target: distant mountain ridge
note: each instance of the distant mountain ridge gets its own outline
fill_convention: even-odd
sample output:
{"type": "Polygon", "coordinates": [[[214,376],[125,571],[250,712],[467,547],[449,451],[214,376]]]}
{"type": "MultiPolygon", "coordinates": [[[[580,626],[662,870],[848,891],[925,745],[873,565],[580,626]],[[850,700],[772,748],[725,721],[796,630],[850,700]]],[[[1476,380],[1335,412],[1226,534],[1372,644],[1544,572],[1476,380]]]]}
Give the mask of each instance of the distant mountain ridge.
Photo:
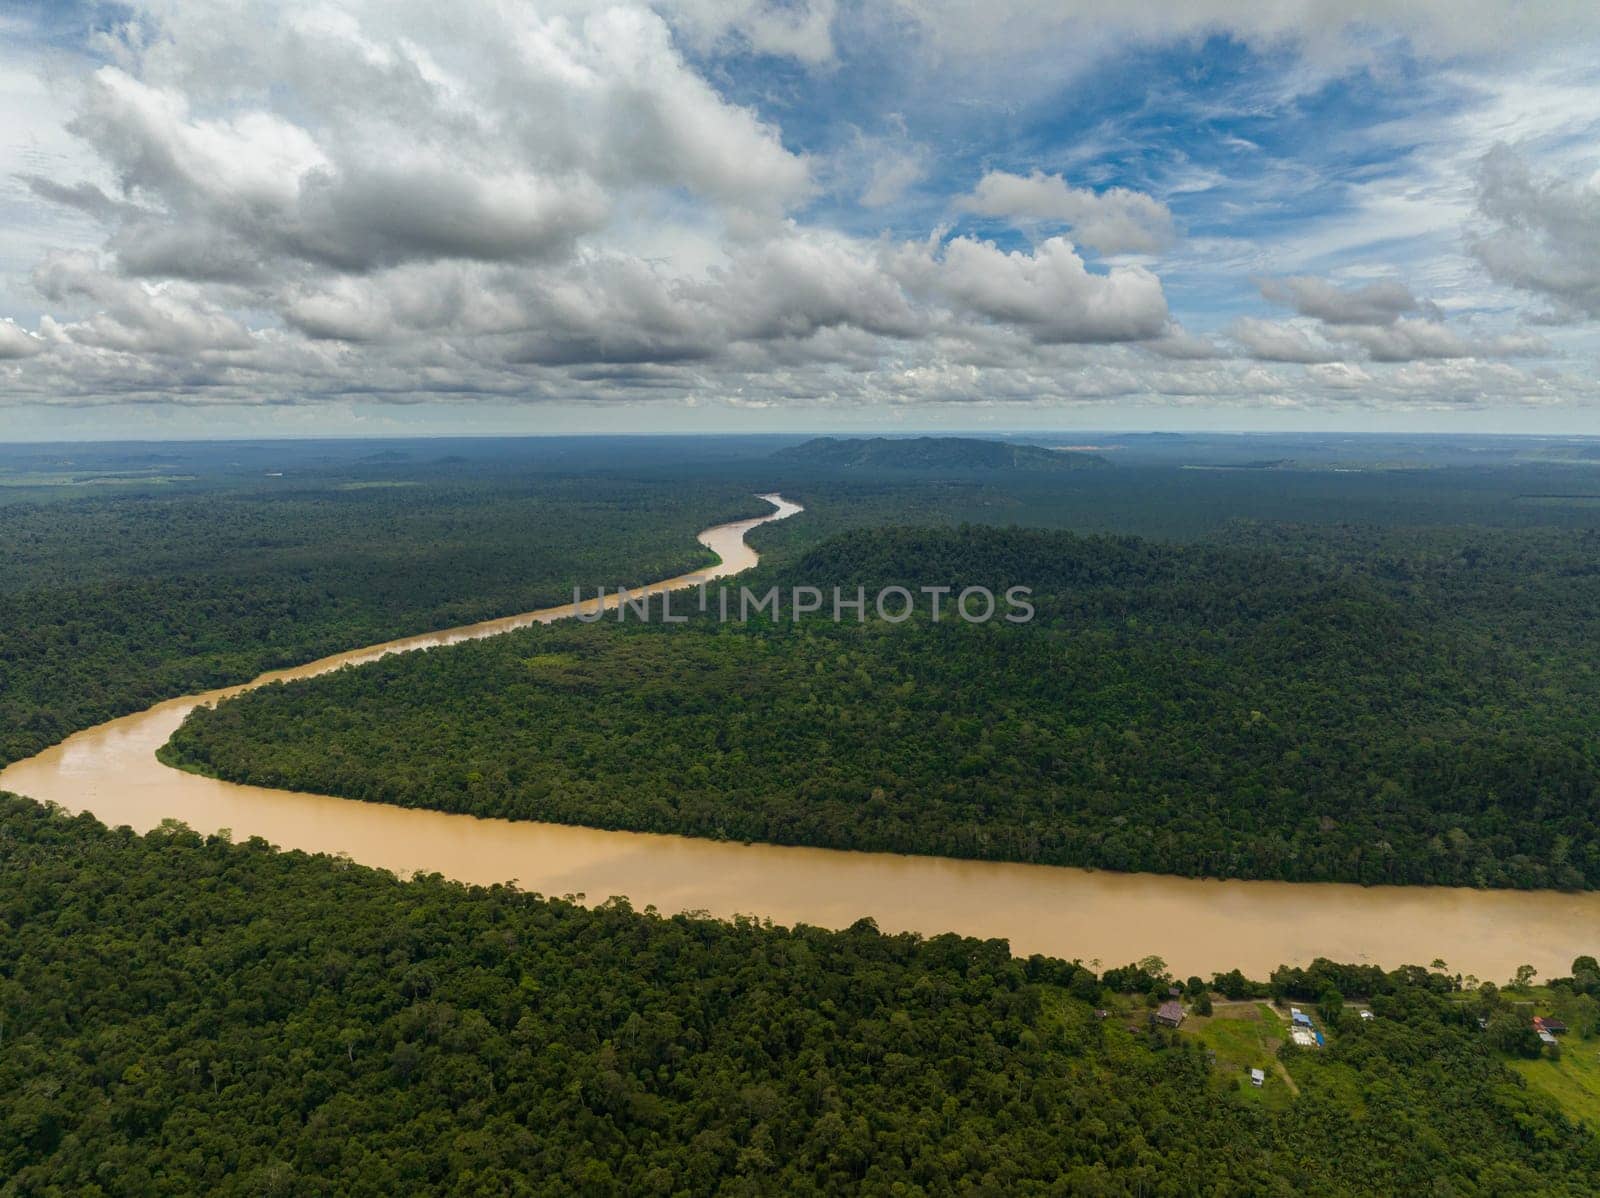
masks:
{"type": "Polygon", "coordinates": [[[831,467],[915,470],[975,470],[1064,471],[1108,464],[1105,458],[1090,453],[1051,450],[1040,446],[958,437],[872,438],[821,437],[775,452],[774,459],[831,467]]]}

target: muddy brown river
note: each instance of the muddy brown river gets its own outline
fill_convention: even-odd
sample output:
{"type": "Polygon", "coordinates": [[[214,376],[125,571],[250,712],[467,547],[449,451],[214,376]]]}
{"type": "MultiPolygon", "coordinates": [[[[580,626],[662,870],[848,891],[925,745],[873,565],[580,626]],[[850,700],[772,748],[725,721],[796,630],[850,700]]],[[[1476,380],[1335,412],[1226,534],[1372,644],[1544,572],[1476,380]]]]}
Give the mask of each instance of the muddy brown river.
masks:
{"type": "MultiPolygon", "coordinates": [[[[1316,956],[1393,966],[1442,958],[1455,970],[1502,982],[1523,962],[1545,974],[1565,973],[1573,957],[1600,949],[1600,894],[1203,880],[1038,866],[724,842],[438,813],[229,783],[166,768],[154,756],[189,711],[274,680],[305,678],[391,653],[430,648],[574,615],[567,605],[372,646],[263,676],[250,683],[175,699],[92,728],[0,772],[0,787],[143,831],[173,817],[204,833],[228,827],[236,839],[257,835],[285,848],[338,854],[406,876],[421,869],[475,884],[514,880],[525,890],[601,901],[616,894],[667,913],[690,910],[839,928],[870,914],[883,929],[1006,938],[1018,954],[1038,952],[1112,965],[1157,953],[1181,975],[1239,967],[1259,977],[1281,962],[1304,963],[1316,956]]],[[[771,515],[708,529],[699,539],[722,558],[720,565],[651,585],[653,594],[744,571],[758,560],[743,538],[752,527],[802,510],[773,494],[771,515]]]]}

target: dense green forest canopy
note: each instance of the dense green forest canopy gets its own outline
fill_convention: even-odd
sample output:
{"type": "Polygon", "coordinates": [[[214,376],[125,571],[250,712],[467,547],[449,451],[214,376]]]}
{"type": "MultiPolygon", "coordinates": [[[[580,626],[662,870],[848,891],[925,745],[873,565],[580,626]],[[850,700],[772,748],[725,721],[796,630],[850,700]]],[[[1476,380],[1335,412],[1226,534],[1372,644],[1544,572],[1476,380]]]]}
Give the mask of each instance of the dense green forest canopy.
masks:
{"type": "Polygon", "coordinates": [[[1536,530],[1592,528],[1600,509],[1590,469],[1563,464],[1575,446],[1514,438],[1342,438],[1125,435],[1102,446],[1117,468],[1061,473],[934,468],[896,472],[894,477],[785,461],[773,449],[800,439],[770,437],[477,439],[0,446],[0,763],[30,753],[86,725],[189,690],[247,679],[261,670],[404,634],[519,611],[586,586],[644,581],[702,560],[690,536],[703,522],[763,510],[751,493],[778,489],[806,504],[806,517],[757,529],[752,543],[777,562],[838,531],[911,521],[1057,527],[1187,539],[1225,535],[1231,522],[1496,527],[1536,530]],[[1240,467],[1263,457],[1296,461],[1297,469],[1265,471],[1240,467]]]}
{"type": "Polygon", "coordinates": [[[0,538],[6,557],[0,590],[0,763],[30,754],[82,727],[177,694],[248,679],[263,670],[410,633],[427,631],[570,599],[573,586],[646,582],[711,561],[694,534],[711,523],[771,510],[742,485],[726,484],[689,489],[674,482],[555,475],[477,479],[454,475],[391,486],[380,476],[270,490],[222,486],[197,494],[145,494],[0,506],[0,538]]]}
{"type": "MultiPolygon", "coordinates": [[[[1149,1027],[1142,995],[1113,999],[1088,969],[1061,961],[1013,959],[1002,942],[881,935],[867,922],[840,933],[637,914],[618,902],[590,910],[504,888],[467,888],[430,876],[407,882],[346,862],[163,828],[143,837],[0,795],[0,1190],[9,1195],[790,1194],[841,1192],[1157,1195],[1417,1193],[1590,1195],[1600,1186],[1600,1143],[1508,1070],[1447,978],[1418,969],[1383,972],[1322,964],[1272,979],[1283,993],[1340,984],[1351,999],[1370,991],[1379,1020],[1329,1020],[1327,1050],[1282,1052],[1299,1094],[1288,1109],[1266,1109],[1216,1068],[1195,1038],[1149,1027]],[[1096,1020],[1101,1002],[1128,1013],[1096,1020]]],[[[1141,991],[1169,981],[1152,962],[1108,972],[1106,980],[1141,991]]],[[[1243,978],[1218,977],[1216,985],[1263,991],[1243,978]]]]}
{"type": "MultiPolygon", "coordinates": [[[[583,587],[658,578],[699,560],[691,533],[716,520],[765,510],[751,493],[778,489],[807,505],[805,517],[757,529],[764,583],[1044,580],[1051,597],[1028,627],[711,627],[568,626],[383,664],[249,700],[184,730],[184,748],[320,789],[397,802],[729,835],[1003,856],[1085,853],[1126,867],[1595,886],[1590,786],[1596,490],[1566,445],[1121,437],[1103,448],[1116,467],[1054,474],[929,468],[893,479],[775,459],[770,439],[104,447],[0,449],[0,763],[114,713],[342,648],[539,605],[583,587]],[[1070,527],[1091,537],[930,528],[863,535],[906,522],[1070,527]]],[[[1288,1109],[1262,1109],[1192,1035],[1150,1031],[1144,1011],[1173,981],[1150,961],[1108,970],[1010,956],[1003,944],[668,919],[385,873],[168,828],[143,838],[0,796],[0,1193],[809,1193],[851,1188],[910,1193],[1596,1193],[1596,1143],[1501,1064],[1540,1050],[1514,994],[1461,995],[1438,973],[1316,963],[1257,981],[1220,971],[1216,1002],[1277,994],[1333,1011],[1327,1051],[1281,1055],[1300,1092],[1288,1109]],[[1336,1016],[1341,998],[1369,1000],[1376,1023],[1336,1016]]],[[[1580,958],[1555,1008],[1592,1031],[1600,969],[1580,958]]]]}
{"type": "Polygon", "coordinates": [[[1031,444],[956,437],[856,438],[822,437],[779,451],[774,455],[778,460],[816,466],[874,471],[894,470],[1019,471],[1057,472],[1106,465],[1106,458],[1086,452],[1059,451],[1031,444]]]}
{"type": "Polygon", "coordinates": [[[1228,877],[1576,888],[1600,886],[1600,796],[1596,795],[1600,660],[1593,633],[1600,592],[1596,533],[1278,529],[1242,544],[1169,544],[1133,538],[967,527],[848,531],[739,582],[843,586],[1032,585],[1037,616],[1025,626],[916,618],[902,624],[830,622],[555,625],[271,688],[192,714],[165,752],[168,760],[235,780],[477,814],[777,842],[1228,877]]]}

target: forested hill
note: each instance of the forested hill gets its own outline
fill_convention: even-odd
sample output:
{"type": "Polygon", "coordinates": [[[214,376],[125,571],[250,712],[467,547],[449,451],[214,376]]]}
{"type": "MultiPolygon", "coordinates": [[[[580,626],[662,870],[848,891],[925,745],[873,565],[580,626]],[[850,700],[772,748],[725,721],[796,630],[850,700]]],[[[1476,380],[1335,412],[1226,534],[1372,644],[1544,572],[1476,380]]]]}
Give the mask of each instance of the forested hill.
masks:
{"type": "Polygon", "coordinates": [[[1094,454],[1051,450],[1040,446],[955,437],[875,438],[845,438],[821,437],[775,452],[774,458],[787,463],[860,470],[1053,472],[1107,465],[1106,460],[1094,454]]]}
{"type": "MultiPolygon", "coordinates": [[[[432,876],[405,882],[359,865],[165,828],[141,837],[0,793],[0,1191],[8,1195],[596,1195],[902,1193],[1050,1195],[1326,1194],[1590,1195],[1600,1190],[1600,1142],[1508,1070],[1476,1017],[1528,1033],[1505,998],[1464,1001],[1439,974],[1319,964],[1273,974],[1273,994],[1322,1001],[1325,1050],[1229,1049],[1226,1021],[1173,1033],[1150,1026],[1148,1002],[1172,981],[1154,961],[1095,974],[1073,963],[1011,957],[1004,942],[880,935],[867,920],[842,933],[640,915],[615,902],[592,911],[504,888],[465,888],[432,876]],[[1369,1000],[1377,1020],[1338,1011],[1341,995],[1369,1000]],[[1243,1082],[1250,1063],[1272,1071],[1266,1092],[1243,1082]]],[[[1227,994],[1267,993],[1233,973],[1212,983],[1227,994]]],[[[1208,986],[1196,977],[1185,986],[1191,1004],[1209,1006],[1208,986]]],[[[1264,1003],[1240,1013],[1278,1024],[1264,1003]]]]}
{"type": "Polygon", "coordinates": [[[191,715],[164,752],[166,760],[235,780],[478,814],[740,839],[1210,876],[1532,887],[1600,887],[1600,639],[1593,636],[1600,575],[1573,569],[1586,553],[1580,538],[1502,552],[1493,539],[1395,533],[1357,560],[1339,550],[1346,530],[1277,542],[1277,552],[966,526],[850,533],[738,582],[765,585],[1034,585],[1033,622],[969,624],[955,618],[831,623],[825,614],[795,625],[565,623],[263,690],[191,715]]]}

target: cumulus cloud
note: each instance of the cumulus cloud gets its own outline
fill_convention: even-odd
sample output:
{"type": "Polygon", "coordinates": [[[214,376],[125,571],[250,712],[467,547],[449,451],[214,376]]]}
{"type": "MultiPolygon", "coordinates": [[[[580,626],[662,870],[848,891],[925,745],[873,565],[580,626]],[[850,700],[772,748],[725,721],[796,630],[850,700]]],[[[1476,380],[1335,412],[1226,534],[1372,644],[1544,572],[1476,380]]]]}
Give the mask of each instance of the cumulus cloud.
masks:
{"type": "Polygon", "coordinates": [[[1548,342],[1535,334],[1520,332],[1484,338],[1466,337],[1439,321],[1409,318],[1402,318],[1385,325],[1356,326],[1341,330],[1345,338],[1365,349],[1370,359],[1377,362],[1401,362],[1451,358],[1533,356],[1549,352],[1548,342]]]}
{"type": "Polygon", "coordinates": [[[690,287],[689,295],[722,311],[724,321],[737,337],[763,339],[806,337],[824,327],[847,326],[891,337],[913,336],[925,327],[930,315],[917,311],[899,280],[883,267],[879,246],[863,246],[847,238],[820,233],[802,234],[798,231],[738,255],[727,268],[716,271],[709,283],[690,287]]]}
{"type": "Polygon", "coordinates": [[[1379,325],[1392,323],[1403,314],[1419,311],[1422,307],[1406,286],[1398,281],[1384,280],[1349,289],[1341,288],[1326,280],[1307,276],[1262,280],[1259,288],[1265,298],[1294,308],[1299,314],[1334,325],[1379,325]]]}
{"type": "Polygon", "coordinates": [[[1101,192],[1069,186],[1059,175],[1049,175],[1036,171],[1026,177],[1002,171],[991,171],[981,179],[971,195],[963,198],[958,207],[970,212],[1025,223],[1065,224],[1077,242],[1102,253],[1154,252],[1166,247],[1175,239],[1172,214],[1164,204],[1143,193],[1118,186],[1101,192]]]}
{"type": "Polygon", "coordinates": [[[1307,364],[1334,362],[1342,356],[1341,351],[1321,337],[1297,325],[1242,316],[1231,327],[1230,334],[1251,357],[1264,361],[1307,364]]]}
{"type": "Polygon", "coordinates": [[[908,248],[895,262],[897,272],[920,291],[940,296],[972,314],[1026,328],[1036,340],[1049,343],[1133,341],[1158,336],[1167,324],[1168,309],[1159,279],[1149,271],[1139,266],[1115,268],[1105,274],[1091,273],[1066,239],[1049,238],[1030,254],[1001,250],[992,243],[957,236],[935,254],[926,247],[908,248]]]}
{"type": "Polygon", "coordinates": [[[45,298],[64,303],[84,298],[98,309],[84,320],[56,328],[79,344],[134,353],[183,354],[214,349],[238,349],[251,345],[250,334],[240,322],[206,300],[196,287],[180,284],[151,285],[110,275],[101,269],[90,254],[68,253],[52,257],[34,271],[34,284],[45,298]]]}
{"type": "Polygon", "coordinates": [[[1228,357],[1228,351],[1209,338],[1191,333],[1176,322],[1172,322],[1159,336],[1140,342],[1141,347],[1161,357],[1176,360],[1188,360],[1199,361],[1228,357]]]}
{"type": "Polygon", "coordinates": [[[514,259],[559,254],[605,221],[605,201],[596,183],[582,176],[544,177],[511,161],[478,167],[423,139],[383,148],[381,155],[353,150],[334,160],[311,132],[271,112],[251,111],[224,118],[198,118],[181,94],[147,85],[115,67],[103,67],[91,78],[74,130],[102,154],[129,195],[140,199],[119,239],[135,272],[194,278],[248,278],[294,259],[357,272],[403,261],[451,257],[514,259]]]}
{"type": "Polygon", "coordinates": [[[13,360],[31,357],[43,351],[45,344],[40,338],[17,325],[11,319],[0,319],[0,360],[13,360]]]}
{"type": "Polygon", "coordinates": [[[1307,376],[1322,387],[1338,391],[1356,391],[1374,384],[1374,377],[1357,364],[1340,362],[1307,365],[1307,376]]]}
{"type": "Polygon", "coordinates": [[[531,20],[476,32],[500,37],[476,76],[448,74],[395,30],[379,43],[345,21],[328,28],[293,19],[265,22],[282,43],[262,46],[259,87],[270,90],[286,55],[316,37],[315,53],[333,78],[371,83],[377,103],[353,103],[346,87],[319,82],[295,95],[294,116],[238,102],[216,115],[197,115],[187,94],[107,65],[91,76],[73,129],[100,153],[122,184],[151,214],[132,214],[123,242],[131,269],[200,278],[249,277],[288,259],[353,271],[449,257],[502,261],[564,256],[580,237],[605,225],[612,192],[682,186],[717,203],[758,211],[780,211],[809,190],[808,170],[750,111],[728,105],[678,57],[665,26],[649,13],[605,9],[576,26],[531,20]],[[179,221],[189,234],[181,240],[161,236],[179,221]]]}
{"type": "Polygon", "coordinates": [[[1373,361],[1401,362],[1425,359],[1446,359],[1473,356],[1473,347],[1457,333],[1440,322],[1420,319],[1397,319],[1393,323],[1380,325],[1356,325],[1342,330],[1344,338],[1363,347],[1373,361]]]}
{"type": "Polygon", "coordinates": [[[309,336],[369,343],[416,334],[496,338],[510,361],[550,364],[680,361],[712,358],[742,343],[810,343],[806,358],[836,358],[840,347],[817,340],[828,330],[848,330],[869,338],[916,339],[940,330],[960,335],[966,315],[1014,329],[1036,344],[1121,342],[1163,333],[1167,309],[1158,279],[1140,267],[1095,274],[1063,240],[1046,243],[1035,254],[1007,253],[963,237],[947,243],[893,246],[797,229],[737,250],[726,264],[688,278],[623,255],[591,256],[563,267],[521,272],[470,264],[411,266],[364,276],[342,276],[296,294],[285,309],[287,320],[309,336]]]}
{"type": "Polygon", "coordinates": [[[1489,226],[1470,240],[1471,250],[1497,280],[1551,301],[1556,319],[1600,318],[1600,172],[1581,182],[1537,175],[1515,151],[1501,144],[1490,151],[1479,165],[1476,205],[1489,226]]]}
{"type": "Polygon", "coordinates": [[[1362,353],[1368,361],[1393,363],[1478,357],[1489,358],[1541,355],[1551,351],[1543,337],[1522,330],[1490,336],[1465,333],[1445,323],[1436,304],[1418,299],[1406,285],[1394,279],[1344,289],[1325,279],[1299,275],[1291,278],[1262,280],[1258,285],[1264,298],[1294,308],[1303,320],[1298,323],[1283,323],[1244,318],[1234,324],[1233,336],[1251,356],[1267,361],[1325,363],[1362,353]]]}
{"type": "MultiPolygon", "coordinates": [[[[454,369],[458,388],[500,395],[546,370],[629,369],[633,383],[685,383],[673,370],[704,362],[732,371],[878,368],[906,342],[924,357],[1007,328],[1031,346],[1120,342],[1161,336],[1170,322],[1160,281],[1142,266],[1091,271],[1069,241],[1051,237],[1026,254],[974,240],[871,241],[805,224],[792,214],[814,189],[810,163],[752,111],[727,101],[682,56],[679,39],[822,60],[832,6],[680,5],[676,30],[658,12],[636,7],[532,12],[524,6],[477,6],[442,21],[436,7],[410,0],[226,8],[173,0],[146,11],[105,63],[86,76],[73,128],[121,191],[87,180],[34,179],[34,195],[92,217],[106,229],[102,253],[54,253],[33,272],[34,291],[54,309],[47,331],[66,349],[55,369],[81,368],[103,386],[115,356],[131,387],[148,376],[151,359],[193,356],[184,386],[232,385],[251,371],[288,370],[281,389],[309,396],[337,390],[341,371],[358,394],[388,393],[394,368],[425,365],[423,391],[454,369]]],[[[1066,222],[1087,245],[1129,248],[1171,230],[1165,210],[1139,194],[1062,191],[1066,222]]],[[[912,146],[874,172],[865,200],[886,202],[920,175],[922,159],[912,146]]],[[[14,355],[34,345],[7,334],[14,355]]]]}
{"type": "MultiPolygon", "coordinates": [[[[1263,284],[1266,297],[1293,310],[1289,321],[1240,319],[1221,340],[1188,332],[1168,308],[1168,290],[1149,264],[1104,264],[1094,256],[1163,253],[1160,270],[1193,298],[1171,210],[1141,190],[1073,186],[1073,174],[987,172],[967,195],[936,194],[940,146],[890,116],[831,140],[785,129],[735,97],[770,55],[792,60],[773,80],[845,71],[836,39],[864,18],[827,0],[666,0],[601,7],[570,0],[442,6],[425,0],[135,0],[127,20],[100,33],[71,117],[77,156],[27,163],[13,189],[73,240],[28,242],[22,324],[0,319],[1,399],[35,402],[315,403],[331,399],[623,402],[645,395],[759,407],[804,401],[831,404],[1166,402],[1257,405],[1471,403],[1497,392],[1530,403],[1584,391],[1573,378],[1480,361],[1549,350],[1533,333],[1490,335],[1442,315],[1397,281],[1344,287],[1302,275],[1263,284]],[[1025,234],[1026,247],[928,227],[953,209],[1006,222],[1025,234]]],[[[1492,232],[1536,233],[1556,248],[1572,224],[1543,182],[1488,188],[1481,203],[1492,232]]],[[[1228,263],[1242,281],[1261,259],[1228,263]]],[[[924,18],[896,11],[908,31],[924,18]]],[[[791,112],[779,95],[763,111],[791,112]]]]}

